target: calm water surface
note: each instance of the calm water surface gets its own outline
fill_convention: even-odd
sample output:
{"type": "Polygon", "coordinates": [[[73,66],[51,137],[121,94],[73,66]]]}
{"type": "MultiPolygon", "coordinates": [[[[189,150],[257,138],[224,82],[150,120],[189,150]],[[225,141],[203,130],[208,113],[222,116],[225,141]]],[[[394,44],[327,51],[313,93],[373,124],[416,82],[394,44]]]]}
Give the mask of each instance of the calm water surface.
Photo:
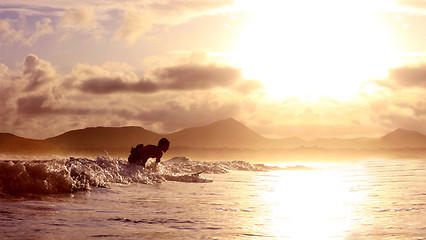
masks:
{"type": "Polygon", "coordinates": [[[34,195],[22,197],[0,197],[0,235],[2,239],[426,239],[426,161],[414,160],[366,160],[352,163],[307,163],[302,165],[313,168],[310,170],[281,170],[264,172],[252,171],[234,171],[224,174],[203,174],[204,177],[212,179],[211,183],[166,182],[151,184],[114,184],[109,188],[93,188],[89,191],[70,194],[44,195],[34,195]]]}

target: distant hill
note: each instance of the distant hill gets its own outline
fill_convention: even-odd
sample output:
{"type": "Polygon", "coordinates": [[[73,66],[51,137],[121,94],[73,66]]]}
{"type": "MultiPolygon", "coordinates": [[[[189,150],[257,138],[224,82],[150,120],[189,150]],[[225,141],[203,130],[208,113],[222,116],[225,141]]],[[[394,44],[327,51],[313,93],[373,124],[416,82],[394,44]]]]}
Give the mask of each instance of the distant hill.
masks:
{"type": "Polygon", "coordinates": [[[150,131],[140,127],[93,127],[70,131],[60,135],[44,140],[54,146],[61,148],[74,148],[81,149],[85,148],[89,149],[98,148],[107,148],[111,147],[115,148],[124,147],[130,148],[131,146],[135,146],[140,143],[145,143],[156,144],[161,137],[160,134],[150,131]]]}
{"type": "MultiPolygon", "coordinates": [[[[162,135],[136,126],[122,127],[92,127],[70,131],[44,140],[38,140],[23,138],[10,133],[0,133],[0,153],[26,153],[59,152],[63,153],[82,152],[94,152],[101,153],[105,150],[115,152],[124,155],[128,154],[130,147],[135,146],[140,143],[147,144],[156,144],[160,138],[165,137],[171,141],[171,149],[199,149],[216,153],[227,149],[227,151],[235,149],[260,150],[267,152],[276,151],[285,149],[290,150],[295,149],[299,151],[322,149],[336,150],[341,149],[364,150],[368,151],[378,149],[385,151],[389,149],[426,149],[426,135],[410,130],[398,129],[380,138],[355,138],[351,139],[329,138],[320,138],[309,141],[296,137],[292,137],[280,139],[270,139],[264,137],[232,118],[215,122],[205,126],[187,128],[170,134],[162,135]]],[[[182,150],[185,155],[189,150],[182,150]]]]}
{"type": "Polygon", "coordinates": [[[210,148],[222,148],[226,147],[233,148],[252,148],[264,143],[267,139],[256,133],[239,122],[232,118],[218,121],[206,126],[189,128],[164,136],[169,139],[174,145],[179,146],[203,147],[210,148]]]}
{"type": "Polygon", "coordinates": [[[399,128],[380,138],[381,143],[382,142],[383,146],[391,148],[405,147],[418,148],[426,148],[426,136],[417,132],[403,129],[399,128]]]}
{"type": "Polygon", "coordinates": [[[29,139],[17,136],[13,134],[9,133],[0,133],[0,153],[11,153],[34,152],[42,152],[46,151],[50,147],[48,143],[42,140],[29,139]]]}
{"type": "Polygon", "coordinates": [[[310,142],[309,141],[310,145],[330,149],[348,148],[353,149],[382,149],[393,148],[391,149],[400,148],[426,148],[426,135],[413,131],[399,128],[379,138],[365,138],[367,137],[359,138],[348,139],[332,138],[319,138],[314,140],[310,142]]]}
{"type": "Polygon", "coordinates": [[[230,119],[221,120],[205,126],[189,128],[164,136],[172,142],[174,146],[181,146],[203,148],[242,148],[259,149],[282,148],[289,148],[298,147],[307,143],[299,138],[295,137],[280,139],[268,139],[255,132],[233,118],[228,118],[230,119]]]}

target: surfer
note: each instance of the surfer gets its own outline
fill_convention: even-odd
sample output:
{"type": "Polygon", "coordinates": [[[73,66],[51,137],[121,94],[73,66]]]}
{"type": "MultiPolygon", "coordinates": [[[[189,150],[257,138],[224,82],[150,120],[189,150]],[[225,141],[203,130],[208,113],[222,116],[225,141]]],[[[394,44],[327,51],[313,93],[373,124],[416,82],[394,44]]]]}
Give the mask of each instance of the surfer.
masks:
{"type": "Polygon", "coordinates": [[[144,168],[146,163],[149,158],[156,158],[156,163],[160,162],[163,155],[163,152],[165,152],[169,149],[170,143],[166,138],[161,138],[163,139],[160,139],[157,146],[153,145],[148,145],[144,146],[142,145],[144,144],[139,144],[134,151],[135,153],[133,158],[132,156],[132,152],[134,148],[132,148],[131,153],[131,154],[128,159],[129,163],[133,163],[141,165],[142,165],[144,168]],[[141,145],[143,146],[139,148],[137,147],[141,145]]]}
{"type": "Polygon", "coordinates": [[[142,157],[142,154],[143,144],[140,144],[135,147],[137,148],[132,147],[130,153],[131,153],[128,158],[128,162],[130,163],[137,164],[141,161],[142,157]]]}

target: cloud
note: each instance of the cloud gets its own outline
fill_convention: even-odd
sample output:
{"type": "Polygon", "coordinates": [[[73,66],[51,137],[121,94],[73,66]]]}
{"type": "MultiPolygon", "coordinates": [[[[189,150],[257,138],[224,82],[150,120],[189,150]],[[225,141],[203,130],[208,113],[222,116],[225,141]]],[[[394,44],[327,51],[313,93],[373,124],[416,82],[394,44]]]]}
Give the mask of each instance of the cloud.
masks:
{"type": "Polygon", "coordinates": [[[74,32],[69,30],[91,30],[94,39],[98,40],[105,37],[111,37],[115,41],[124,41],[130,46],[149,33],[149,37],[155,37],[159,32],[171,26],[176,26],[198,17],[225,11],[223,9],[234,4],[233,0],[202,0],[196,1],[192,0],[140,1],[123,0],[123,1],[114,0],[103,2],[101,8],[98,2],[90,2],[84,3],[76,2],[64,4],[63,2],[51,1],[44,1],[40,3],[21,1],[3,4],[7,10],[23,17],[18,20],[0,20],[6,22],[0,23],[0,39],[3,45],[7,42],[18,42],[29,46],[33,44],[41,37],[50,34],[60,32],[59,41],[73,39],[74,32]],[[118,22],[116,15],[117,11],[119,15],[118,22]],[[34,19],[40,19],[36,23],[34,19]]]}
{"type": "MultiPolygon", "coordinates": [[[[142,93],[152,93],[159,90],[158,84],[143,78],[139,79],[132,71],[122,72],[117,71],[113,72],[108,69],[114,69],[121,64],[116,63],[112,64],[108,63],[106,68],[98,66],[93,66],[81,64],[77,64],[73,69],[71,73],[67,75],[61,87],[64,89],[77,89],[83,93],[97,94],[100,95],[105,94],[129,92],[142,93]]],[[[129,68],[124,69],[129,71],[129,68]]]]}
{"type": "Polygon", "coordinates": [[[416,116],[423,116],[421,117],[425,116],[426,118],[426,100],[421,100],[415,104],[414,108],[414,112],[416,116]]]}
{"type": "Polygon", "coordinates": [[[221,103],[214,101],[206,101],[205,99],[200,101],[195,101],[189,104],[175,101],[168,101],[160,106],[145,110],[131,111],[133,110],[120,111],[120,115],[128,119],[134,119],[149,124],[160,124],[158,131],[173,132],[184,128],[202,125],[214,121],[227,118],[234,116],[241,111],[241,107],[238,103],[230,102],[221,103]]]}
{"type": "Polygon", "coordinates": [[[395,82],[398,86],[407,87],[415,87],[426,88],[426,64],[422,64],[424,65],[412,66],[404,66],[397,68],[390,69],[389,74],[389,78],[395,82]]]}
{"type": "Polygon", "coordinates": [[[134,44],[143,34],[151,29],[153,22],[150,12],[132,9],[128,9],[130,10],[125,11],[120,14],[122,24],[115,34],[114,40],[124,40],[130,45],[134,44]]]}
{"type": "Polygon", "coordinates": [[[44,85],[51,81],[55,77],[56,73],[55,69],[51,65],[49,62],[39,59],[36,55],[30,54],[24,59],[23,66],[23,78],[28,82],[24,90],[29,92],[34,91],[40,89],[44,85]]]}
{"type": "Polygon", "coordinates": [[[382,79],[371,80],[364,83],[362,87],[368,89],[377,86],[383,90],[389,90],[395,92],[406,91],[410,90],[411,91],[418,90],[420,91],[426,89],[426,64],[419,64],[417,65],[407,65],[401,66],[394,68],[388,69],[388,75],[386,78],[382,79]]]}
{"type": "Polygon", "coordinates": [[[42,36],[50,34],[54,32],[52,25],[52,20],[49,18],[44,18],[35,23],[35,31],[31,34],[30,34],[25,42],[27,42],[28,45],[31,45],[38,40],[42,36]]]}
{"type": "Polygon", "coordinates": [[[16,91],[16,87],[14,85],[12,81],[16,76],[13,76],[6,65],[0,63],[0,122],[3,124],[0,124],[0,132],[4,132],[4,129],[12,118],[14,110],[13,104],[11,104],[11,99],[16,91]]]}
{"type": "Polygon", "coordinates": [[[417,131],[422,133],[426,132],[426,128],[424,124],[426,118],[422,117],[415,116],[402,114],[399,112],[387,112],[380,114],[379,118],[381,122],[380,123],[385,126],[389,126],[389,128],[394,128],[392,129],[401,128],[417,131]]]}
{"type": "Polygon", "coordinates": [[[148,78],[139,78],[128,67],[125,72],[111,71],[111,69],[118,70],[119,63],[108,63],[106,68],[94,65],[77,64],[69,74],[57,73],[51,63],[30,53],[22,62],[22,69],[18,71],[12,71],[6,66],[0,63],[0,122],[1,120],[0,132],[11,132],[26,137],[50,137],[75,128],[102,125],[106,126],[114,124],[114,126],[137,125],[161,132],[170,132],[197,125],[201,125],[221,119],[232,117],[240,113],[247,103],[243,100],[251,94],[240,94],[257,88],[258,83],[254,81],[243,79],[239,69],[229,66],[210,64],[202,64],[186,63],[156,69],[148,78]]]}
{"type": "Polygon", "coordinates": [[[398,128],[403,128],[426,133],[426,127],[424,127],[424,123],[426,120],[426,98],[424,93],[426,85],[422,81],[423,67],[419,67],[405,66],[390,70],[389,78],[375,82],[385,89],[374,94],[364,95],[365,99],[368,103],[370,108],[368,114],[371,122],[374,122],[388,131],[398,128]]]}
{"type": "Polygon", "coordinates": [[[2,44],[14,42],[20,39],[22,39],[23,32],[22,30],[20,31],[14,29],[11,24],[9,20],[0,20],[0,46],[1,48],[2,44]]]}
{"type": "Polygon", "coordinates": [[[76,9],[72,9],[66,10],[63,14],[62,18],[59,23],[59,25],[65,27],[69,28],[86,29],[90,29],[96,27],[97,24],[96,19],[95,13],[93,7],[86,7],[84,8],[76,9]]]}
{"type": "Polygon", "coordinates": [[[42,18],[41,20],[34,23],[34,26],[26,26],[26,22],[24,16],[19,22],[13,21],[7,19],[5,20],[0,20],[0,39],[3,45],[19,42],[26,45],[30,46],[36,42],[40,37],[53,33],[52,20],[49,18],[42,18]],[[25,25],[22,27],[18,27],[18,25],[25,25]],[[21,28],[18,30],[14,29],[16,28],[21,28]]]}
{"type": "Polygon", "coordinates": [[[67,86],[71,86],[83,92],[95,94],[107,94],[124,92],[147,93],[155,93],[161,91],[177,91],[208,90],[218,88],[222,88],[244,93],[248,93],[262,88],[262,84],[255,80],[247,80],[241,77],[241,70],[230,66],[220,66],[212,64],[208,65],[186,64],[160,68],[153,71],[152,76],[152,80],[149,78],[143,78],[136,80],[136,75],[126,75],[109,72],[99,67],[92,67],[79,65],[73,72],[73,77],[70,77],[67,86]]]}
{"type": "Polygon", "coordinates": [[[75,115],[94,114],[100,111],[99,109],[95,111],[87,108],[71,108],[65,107],[53,108],[48,106],[49,98],[47,95],[37,95],[33,96],[28,96],[17,99],[17,113],[21,114],[32,115],[40,115],[51,114],[58,115],[68,115],[70,114],[75,115]]]}
{"type": "Polygon", "coordinates": [[[234,4],[235,0],[198,0],[200,1],[194,0],[169,0],[165,1],[156,1],[149,5],[151,7],[158,10],[169,11],[176,11],[180,12],[185,11],[207,11],[211,10],[220,9],[234,4]]]}
{"type": "Polygon", "coordinates": [[[86,80],[81,83],[78,87],[81,91],[96,94],[106,94],[118,92],[125,92],[152,93],[158,91],[158,85],[148,80],[141,79],[137,82],[132,83],[126,82],[122,79],[117,77],[118,78],[91,78],[86,80]]]}
{"type": "Polygon", "coordinates": [[[242,81],[235,86],[235,89],[240,92],[244,94],[250,93],[254,91],[259,90],[264,88],[263,84],[259,81],[255,80],[244,80],[246,81],[242,81]]]}
{"type": "Polygon", "coordinates": [[[241,69],[225,65],[226,66],[211,64],[204,65],[196,64],[182,64],[176,66],[160,68],[154,71],[153,74],[155,78],[165,90],[177,90],[181,91],[196,90],[205,90],[219,88],[229,89],[235,91],[243,93],[248,93],[257,90],[262,89],[263,85],[257,80],[249,80],[242,78],[241,69]]]}
{"type": "Polygon", "coordinates": [[[120,14],[120,16],[122,23],[120,27],[116,32],[114,36],[114,40],[122,41],[126,41],[129,45],[133,45],[139,39],[147,33],[152,31],[157,26],[176,26],[196,17],[208,14],[211,14],[227,6],[233,5],[235,1],[229,0],[221,0],[217,1],[211,0],[202,0],[198,1],[190,0],[167,0],[165,1],[153,1],[145,5],[139,6],[135,4],[127,6],[120,14]]]}
{"type": "Polygon", "coordinates": [[[42,114],[50,111],[49,110],[49,109],[42,107],[43,103],[47,100],[47,96],[33,96],[29,97],[26,97],[18,99],[17,104],[18,110],[17,108],[18,113],[29,114],[42,114]]]}
{"type": "Polygon", "coordinates": [[[205,65],[180,65],[178,66],[168,67],[156,70],[153,75],[157,78],[160,79],[167,89],[180,90],[210,89],[216,87],[228,87],[233,85],[237,81],[241,79],[241,71],[242,70],[227,66],[205,65]]]}
{"type": "Polygon", "coordinates": [[[415,94],[405,94],[406,92],[388,91],[385,99],[378,96],[355,103],[321,101],[310,104],[297,100],[274,102],[266,96],[253,91],[261,88],[260,82],[243,78],[240,69],[230,66],[211,62],[177,61],[174,65],[157,68],[141,77],[137,76],[130,67],[120,72],[120,63],[115,62],[102,65],[77,64],[69,73],[57,73],[51,63],[30,53],[24,60],[20,71],[12,71],[0,63],[0,120],[2,124],[0,131],[13,133],[27,137],[50,137],[72,129],[93,126],[121,126],[132,125],[141,126],[157,132],[168,133],[188,127],[199,126],[221,119],[234,117],[261,133],[277,137],[298,135],[315,137],[320,135],[337,136],[353,136],[362,131],[366,133],[383,131],[397,127],[412,126],[426,118],[426,99],[422,96],[423,92],[416,89],[415,94]]]}

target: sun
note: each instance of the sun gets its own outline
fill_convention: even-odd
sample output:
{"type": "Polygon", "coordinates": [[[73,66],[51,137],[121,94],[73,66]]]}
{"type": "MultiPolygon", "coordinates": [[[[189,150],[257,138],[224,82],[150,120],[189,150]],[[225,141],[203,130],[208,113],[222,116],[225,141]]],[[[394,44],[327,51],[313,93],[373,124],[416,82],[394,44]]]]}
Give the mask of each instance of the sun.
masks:
{"type": "Polygon", "coordinates": [[[251,9],[253,15],[240,37],[238,48],[232,54],[232,64],[241,68],[244,77],[260,80],[264,84],[266,93],[278,97],[288,97],[311,98],[326,97],[345,98],[357,93],[362,83],[368,80],[386,77],[388,68],[392,65],[393,51],[386,30],[380,25],[371,2],[361,1],[346,1],[328,0],[322,1],[307,0],[303,1],[250,1],[244,6],[251,9]]]}

